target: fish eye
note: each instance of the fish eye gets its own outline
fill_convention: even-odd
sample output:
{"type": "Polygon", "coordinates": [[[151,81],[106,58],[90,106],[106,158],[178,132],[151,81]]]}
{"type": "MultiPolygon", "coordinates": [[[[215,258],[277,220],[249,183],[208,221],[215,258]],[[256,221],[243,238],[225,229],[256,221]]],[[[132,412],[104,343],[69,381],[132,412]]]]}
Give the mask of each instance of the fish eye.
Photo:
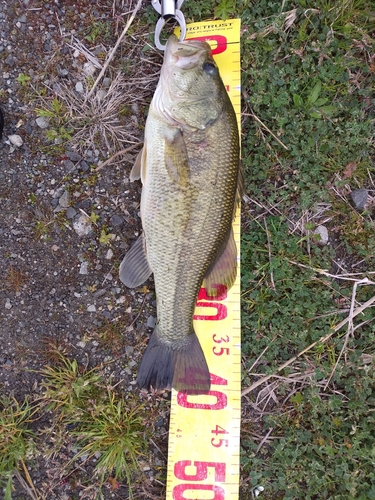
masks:
{"type": "Polygon", "coordinates": [[[210,62],[205,62],[203,65],[203,71],[212,76],[217,74],[217,69],[216,65],[210,62]]]}

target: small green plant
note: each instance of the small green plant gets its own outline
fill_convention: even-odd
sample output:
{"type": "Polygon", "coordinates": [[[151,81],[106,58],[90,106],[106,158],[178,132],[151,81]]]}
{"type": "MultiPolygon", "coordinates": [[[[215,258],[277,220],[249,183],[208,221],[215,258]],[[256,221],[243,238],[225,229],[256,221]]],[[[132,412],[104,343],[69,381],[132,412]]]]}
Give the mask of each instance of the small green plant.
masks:
{"type": "Polygon", "coordinates": [[[27,75],[23,73],[20,73],[16,79],[23,87],[27,87],[26,86],[30,80],[30,76],[27,75]]]}
{"type": "Polygon", "coordinates": [[[65,418],[74,414],[75,417],[84,411],[85,406],[90,398],[96,393],[97,389],[96,384],[100,381],[101,377],[97,369],[89,370],[79,366],[76,360],[70,360],[62,354],[58,352],[56,358],[61,360],[56,366],[46,366],[41,373],[44,378],[42,385],[44,392],[43,398],[47,403],[48,409],[53,410],[61,418],[65,418]]]}
{"type": "Polygon", "coordinates": [[[2,396],[0,399],[0,487],[5,489],[5,500],[11,500],[12,495],[13,475],[19,471],[23,471],[28,477],[26,464],[32,455],[35,448],[34,443],[35,433],[28,428],[34,411],[27,399],[21,404],[13,398],[2,396]]]}
{"type": "Polygon", "coordinates": [[[219,4],[214,8],[214,15],[216,19],[221,19],[225,21],[235,13],[236,7],[235,0],[221,0],[219,4]]]}
{"type": "Polygon", "coordinates": [[[100,218],[100,216],[94,211],[92,211],[90,215],[90,221],[95,224],[97,223],[97,222],[100,218]]]}
{"type": "MultiPolygon", "coordinates": [[[[42,383],[43,393],[39,404],[41,408],[45,407],[52,411],[56,427],[69,429],[69,434],[73,437],[78,451],[65,467],[69,467],[84,456],[87,461],[100,453],[100,457],[94,467],[94,475],[99,479],[99,491],[105,480],[126,480],[131,495],[132,474],[137,470],[137,459],[144,453],[145,445],[142,412],[142,407],[117,395],[113,387],[98,368],[89,370],[58,352],[57,357],[59,361],[55,366],[44,368],[41,373],[43,379],[42,383]]],[[[62,448],[64,439],[62,436],[56,446],[62,448]]]]}
{"type": "Polygon", "coordinates": [[[108,245],[110,243],[112,239],[112,235],[111,233],[107,233],[105,228],[104,227],[101,231],[101,236],[100,234],[99,242],[104,245],[108,245]]]}
{"type": "Polygon", "coordinates": [[[322,90],[322,84],[320,80],[318,80],[308,95],[306,101],[304,102],[301,96],[297,94],[293,94],[293,101],[296,108],[303,108],[314,118],[322,118],[325,116],[330,116],[336,111],[336,107],[332,105],[326,105],[328,98],[324,97],[320,97],[322,90]]]}
{"type": "Polygon", "coordinates": [[[48,107],[42,108],[36,108],[36,112],[37,116],[53,119],[57,119],[60,120],[64,116],[66,112],[66,108],[64,104],[58,97],[54,97],[51,101],[47,101],[48,107]]]}
{"type": "Polygon", "coordinates": [[[111,32],[111,27],[109,22],[96,21],[87,29],[88,33],[85,37],[85,39],[92,43],[96,43],[101,40],[106,41],[110,40],[111,32]]]}
{"type": "Polygon", "coordinates": [[[100,483],[103,484],[106,476],[111,475],[116,481],[126,479],[131,494],[132,473],[137,470],[137,461],[144,451],[143,430],[142,420],[139,405],[129,409],[129,402],[117,397],[113,391],[109,389],[105,398],[101,401],[94,403],[83,416],[77,430],[73,432],[81,448],[75,457],[74,461],[83,456],[88,456],[88,459],[99,453],[100,457],[95,467],[95,474],[100,477],[100,483]]]}

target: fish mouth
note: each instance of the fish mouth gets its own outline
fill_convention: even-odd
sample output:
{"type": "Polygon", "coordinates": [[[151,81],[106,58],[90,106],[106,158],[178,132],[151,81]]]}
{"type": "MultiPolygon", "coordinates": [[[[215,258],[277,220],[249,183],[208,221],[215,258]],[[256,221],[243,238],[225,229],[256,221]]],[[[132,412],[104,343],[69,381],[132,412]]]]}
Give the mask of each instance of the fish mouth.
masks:
{"type": "Polygon", "coordinates": [[[185,70],[191,69],[197,65],[201,59],[202,54],[206,52],[211,55],[211,49],[208,43],[206,42],[195,40],[184,40],[181,43],[175,35],[171,35],[167,42],[165,56],[168,64],[172,63],[173,65],[185,70]]]}

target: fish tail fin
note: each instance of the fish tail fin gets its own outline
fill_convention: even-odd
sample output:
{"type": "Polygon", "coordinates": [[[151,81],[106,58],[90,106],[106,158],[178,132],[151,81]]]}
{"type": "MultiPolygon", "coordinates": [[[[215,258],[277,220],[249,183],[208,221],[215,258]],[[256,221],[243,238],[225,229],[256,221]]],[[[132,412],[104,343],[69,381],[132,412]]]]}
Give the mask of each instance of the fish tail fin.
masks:
{"type": "Polygon", "coordinates": [[[194,331],[187,337],[184,345],[175,346],[173,343],[164,341],[158,337],[157,326],[151,337],[141,362],[137,378],[137,382],[140,388],[149,389],[152,387],[157,390],[169,389],[173,388],[181,392],[189,394],[202,394],[207,393],[210,389],[210,376],[206,360],[198,339],[194,331]]]}

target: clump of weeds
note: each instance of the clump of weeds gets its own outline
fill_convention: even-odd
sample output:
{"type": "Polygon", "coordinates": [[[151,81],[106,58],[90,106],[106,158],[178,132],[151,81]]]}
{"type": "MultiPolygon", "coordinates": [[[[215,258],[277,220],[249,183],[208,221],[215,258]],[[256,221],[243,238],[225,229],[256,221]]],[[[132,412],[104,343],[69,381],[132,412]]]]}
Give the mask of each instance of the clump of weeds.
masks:
{"type": "Polygon", "coordinates": [[[54,422],[53,431],[55,444],[49,451],[49,455],[53,456],[65,446],[68,439],[72,440],[76,452],[64,469],[69,470],[82,460],[93,462],[93,476],[98,480],[97,489],[98,493],[107,481],[114,485],[125,480],[131,498],[133,477],[137,471],[137,461],[144,455],[145,449],[144,421],[142,415],[142,406],[137,402],[126,399],[117,393],[114,385],[105,378],[101,369],[95,368],[90,370],[58,352],[59,361],[53,367],[47,366],[42,372],[42,394],[39,404],[51,412],[54,422]]]}
{"type": "Polygon", "coordinates": [[[12,496],[13,481],[14,475],[32,494],[35,490],[27,468],[27,462],[32,458],[35,451],[35,434],[30,428],[30,424],[35,410],[26,399],[20,404],[16,399],[3,396],[0,399],[0,487],[4,488],[4,500],[11,500],[12,496]]]}

